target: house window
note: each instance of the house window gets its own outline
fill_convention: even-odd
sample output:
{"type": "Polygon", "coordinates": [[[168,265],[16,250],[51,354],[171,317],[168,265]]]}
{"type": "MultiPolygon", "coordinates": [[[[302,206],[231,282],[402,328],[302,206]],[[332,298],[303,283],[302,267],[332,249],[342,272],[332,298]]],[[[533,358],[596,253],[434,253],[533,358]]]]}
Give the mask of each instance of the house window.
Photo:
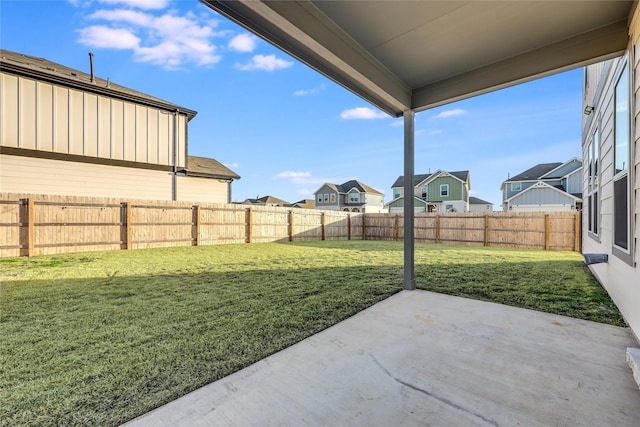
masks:
{"type": "Polygon", "coordinates": [[[428,198],[427,197],[427,186],[423,186],[425,187],[422,187],[421,193],[421,197],[424,199],[428,198]]]}
{"type": "Polygon", "coordinates": [[[336,195],[335,193],[331,193],[330,196],[330,201],[331,203],[335,203],[336,201],[336,195]]]}
{"type": "Polygon", "coordinates": [[[454,212],[454,208],[453,205],[448,204],[445,206],[446,212],[454,212]]]}
{"type": "Polygon", "coordinates": [[[626,64],[615,86],[614,115],[614,162],[613,195],[614,208],[613,217],[613,241],[614,249],[613,253],[631,261],[629,240],[630,226],[629,197],[630,199],[629,182],[630,134],[629,80],[628,67],[626,64]],[[623,251],[615,251],[619,248],[623,251]]]}
{"type": "Polygon", "coordinates": [[[511,183],[511,191],[514,192],[521,191],[521,183],[511,183]]]}
{"type": "Polygon", "coordinates": [[[360,194],[356,192],[352,193],[351,192],[349,198],[350,202],[354,203],[358,203],[360,200],[360,194]]]}
{"type": "Polygon", "coordinates": [[[396,199],[400,197],[401,197],[401,191],[398,189],[394,189],[393,196],[394,199],[396,199]]]}
{"type": "Polygon", "coordinates": [[[324,194],[323,197],[323,201],[324,203],[328,203],[329,201],[329,194],[324,194]]]}
{"type": "Polygon", "coordinates": [[[443,197],[448,197],[449,193],[449,185],[447,184],[444,184],[440,185],[440,196],[443,197]]]}
{"type": "Polygon", "coordinates": [[[323,196],[322,194],[318,194],[317,197],[317,203],[322,203],[323,201],[323,196]]]}
{"type": "Polygon", "coordinates": [[[599,232],[599,164],[600,136],[598,128],[596,128],[590,141],[587,146],[587,151],[586,155],[587,159],[587,195],[586,199],[587,205],[587,223],[588,231],[597,236],[599,232]]]}

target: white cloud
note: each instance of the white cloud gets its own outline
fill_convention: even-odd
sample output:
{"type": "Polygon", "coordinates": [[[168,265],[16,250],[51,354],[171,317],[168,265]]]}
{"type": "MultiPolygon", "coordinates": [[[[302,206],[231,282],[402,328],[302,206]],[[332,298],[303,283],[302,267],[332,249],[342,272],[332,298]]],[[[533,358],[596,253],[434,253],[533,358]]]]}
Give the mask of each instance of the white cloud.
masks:
{"type": "Polygon", "coordinates": [[[359,107],[347,110],[346,110],[341,113],[340,117],[344,119],[379,119],[389,117],[385,113],[366,107],[359,107]]]}
{"type": "Polygon", "coordinates": [[[280,178],[293,178],[308,177],[311,175],[310,172],[300,172],[290,171],[287,171],[279,173],[276,176],[280,178]]]}
{"type": "Polygon", "coordinates": [[[461,115],[466,114],[466,111],[462,109],[452,109],[454,110],[450,110],[444,111],[433,117],[436,119],[445,118],[461,115]]]}
{"type": "Polygon", "coordinates": [[[236,64],[236,67],[241,70],[248,71],[256,70],[275,71],[275,70],[287,68],[293,65],[293,62],[287,61],[283,59],[277,57],[273,54],[269,55],[257,55],[253,56],[252,61],[244,65],[236,64]]]}
{"type": "MultiPolygon", "coordinates": [[[[210,39],[220,35],[214,31],[210,22],[200,24],[202,19],[189,12],[184,16],[178,16],[172,11],[158,15],[152,13],[124,9],[98,10],[86,17],[92,20],[106,21],[107,25],[94,25],[79,29],[80,43],[92,47],[120,49],[131,49],[137,61],[148,62],[170,69],[179,69],[189,62],[198,65],[216,64],[222,57],[216,54],[216,47],[210,39]]],[[[161,2],[142,2],[151,10],[151,3],[157,5],[166,4],[161,2]]]]}
{"type": "Polygon", "coordinates": [[[90,26],[80,30],[80,42],[88,46],[104,48],[123,49],[135,49],[139,46],[140,39],[126,29],[116,29],[103,26],[90,26]]]}
{"type": "Polygon", "coordinates": [[[247,33],[242,33],[232,38],[227,46],[231,49],[240,52],[251,52],[257,47],[258,39],[254,36],[247,33]]]}
{"type": "Polygon", "coordinates": [[[169,4],[169,0],[99,0],[101,3],[117,5],[123,5],[136,8],[148,10],[157,9],[161,9],[166,8],[169,4]]]}
{"type": "Polygon", "coordinates": [[[296,90],[293,94],[295,96],[304,96],[316,94],[323,90],[325,87],[326,89],[326,84],[321,84],[321,85],[315,88],[309,89],[296,90]]]}
{"type": "Polygon", "coordinates": [[[228,168],[236,168],[240,167],[240,164],[236,162],[232,162],[234,163],[224,163],[223,165],[228,168]]]}

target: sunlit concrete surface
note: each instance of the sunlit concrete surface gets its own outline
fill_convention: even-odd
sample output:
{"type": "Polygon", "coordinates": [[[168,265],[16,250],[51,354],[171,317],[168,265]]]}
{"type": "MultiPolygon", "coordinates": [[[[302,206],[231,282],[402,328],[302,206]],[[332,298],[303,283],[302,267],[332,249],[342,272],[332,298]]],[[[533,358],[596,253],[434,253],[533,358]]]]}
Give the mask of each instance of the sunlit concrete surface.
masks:
{"type": "Polygon", "coordinates": [[[626,348],[638,346],[628,329],[496,304],[416,290],[401,292],[343,322],[223,379],[204,387],[132,421],[127,426],[390,426],[597,426],[638,427],[640,422],[640,393],[626,360],[626,348]]]}

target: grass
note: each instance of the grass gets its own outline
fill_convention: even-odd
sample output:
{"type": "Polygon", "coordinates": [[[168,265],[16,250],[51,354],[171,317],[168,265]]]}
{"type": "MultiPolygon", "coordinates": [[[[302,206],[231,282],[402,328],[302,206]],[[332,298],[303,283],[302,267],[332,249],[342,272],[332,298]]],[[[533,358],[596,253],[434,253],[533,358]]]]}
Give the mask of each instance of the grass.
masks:
{"type": "MultiPolygon", "coordinates": [[[[0,260],[0,337],[0,418],[8,425],[117,425],[248,365],[328,327],[397,292],[402,282],[403,244],[396,242],[340,242],[234,245],[88,253],[0,260]]],[[[585,267],[578,253],[549,252],[443,245],[418,245],[416,249],[416,273],[418,288],[513,305],[623,326],[619,312],[585,267]]]]}

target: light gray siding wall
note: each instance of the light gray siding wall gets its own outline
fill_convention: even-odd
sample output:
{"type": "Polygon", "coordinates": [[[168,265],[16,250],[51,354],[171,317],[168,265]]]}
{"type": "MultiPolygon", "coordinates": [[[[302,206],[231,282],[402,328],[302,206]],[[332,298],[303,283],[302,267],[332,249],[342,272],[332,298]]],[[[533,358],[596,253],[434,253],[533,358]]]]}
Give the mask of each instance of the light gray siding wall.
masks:
{"type": "Polygon", "coordinates": [[[183,113],[175,117],[173,112],[127,102],[88,92],[1,72],[0,77],[0,145],[10,147],[102,158],[172,166],[174,159],[174,137],[177,148],[176,166],[184,167],[186,163],[187,135],[187,117],[183,113]]]}
{"type": "Polygon", "coordinates": [[[562,177],[575,170],[581,168],[581,162],[575,161],[575,160],[561,167],[552,173],[551,176],[556,177],[562,177]]]}
{"type": "Polygon", "coordinates": [[[566,192],[574,194],[583,192],[583,179],[582,174],[580,169],[579,171],[568,176],[566,180],[566,192]]]}
{"type": "Polygon", "coordinates": [[[548,204],[559,205],[573,205],[574,203],[572,198],[559,192],[549,188],[533,188],[519,195],[509,202],[512,205],[544,205],[548,204]]]}
{"type": "Polygon", "coordinates": [[[172,200],[172,187],[171,174],[166,171],[160,171],[135,168],[83,163],[0,154],[0,180],[2,192],[44,194],[83,196],[97,196],[152,200],[172,200]]]}
{"type": "MultiPolygon", "coordinates": [[[[640,337],[640,274],[638,264],[638,248],[633,246],[639,244],[640,216],[640,165],[639,153],[640,121],[640,72],[638,45],[640,41],[640,20],[636,6],[630,26],[630,42],[626,57],[612,59],[610,69],[602,68],[604,85],[601,96],[597,99],[585,97],[585,104],[595,105],[595,110],[585,122],[583,129],[583,158],[586,158],[586,151],[590,136],[598,125],[600,130],[600,157],[601,161],[600,178],[600,195],[599,236],[593,236],[588,233],[587,227],[583,227],[583,253],[608,253],[608,262],[589,266],[591,270],[615,302],[636,336],[640,337]],[[631,202],[634,207],[631,223],[631,233],[632,261],[631,265],[613,253],[613,216],[614,210],[613,187],[614,171],[613,167],[614,121],[614,101],[615,83],[626,61],[632,62],[631,108],[632,114],[631,143],[635,148],[629,172],[630,183],[632,183],[631,202]]],[[[587,172],[585,167],[583,173],[584,182],[583,186],[585,194],[587,187],[587,172]]],[[[594,66],[588,66],[587,73],[596,73],[598,68],[594,66]]],[[[588,224],[587,210],[583,209],[583,223],[588,224]]]]}

